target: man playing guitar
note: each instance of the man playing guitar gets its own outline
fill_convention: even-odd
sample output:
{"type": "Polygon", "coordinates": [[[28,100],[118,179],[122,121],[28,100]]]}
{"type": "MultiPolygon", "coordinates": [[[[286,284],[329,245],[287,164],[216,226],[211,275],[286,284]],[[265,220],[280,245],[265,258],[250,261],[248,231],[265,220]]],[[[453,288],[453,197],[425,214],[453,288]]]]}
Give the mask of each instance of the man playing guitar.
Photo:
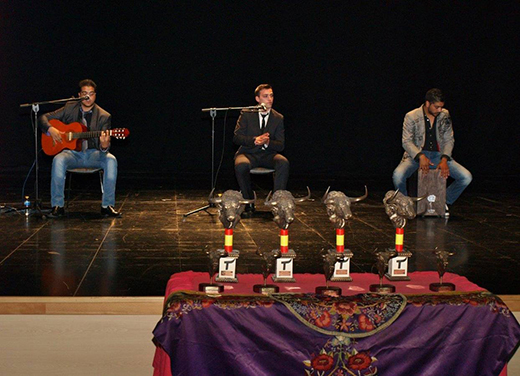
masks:
{"type": "Polygon", "coordinates": [[[39,119],[40,127],[43,133],[52,138],[53,144],[62,143],[65,132],[52,126],[50,120],[58,120],[63,123],[68,124],[76,122],[81,123],[91,131],[101,131],[99,138],[93,138],[86,140],[79,140],[81,150],[63,150],[54,157],[52,165],[51,188],[51,202],[52,210],[49,217],[54,218],[64,216],[64,193],[66,173],[67,169],[78,168],[100,168],[104,170],[101,214],[105,216],[118,217],[122,214],[114,209],[115,201],[115,191],[117,176],[117,159],[109,152],[110,144],[111,115],[95,103],[96,97],[96,84],[91,79],[86,79],[79,82],[80,91],[78,95],[86,98],[80,101],[70,101],[63,107],[55,111],[42,115],[39,119]]]}

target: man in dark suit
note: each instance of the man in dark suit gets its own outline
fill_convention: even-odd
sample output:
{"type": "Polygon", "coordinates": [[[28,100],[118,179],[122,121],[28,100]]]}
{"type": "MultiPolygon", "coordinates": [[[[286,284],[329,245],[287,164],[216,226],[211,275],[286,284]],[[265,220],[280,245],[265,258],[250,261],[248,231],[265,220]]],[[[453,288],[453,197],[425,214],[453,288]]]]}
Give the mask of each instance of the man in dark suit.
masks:
{"type": "Polygon", "coordinates": [[[101,214],[105,216],[117,217],[121,214],[114,209],[115,201],[115,191],[117,176],[117,159],[109,152],[110,144],[110,136],[107,131],[111,129],[111,115],[95,103],[96,97],[96,84],[91,79],[86,79],[79,82],[79,96],[89,98],[81,101],[69,102],[63,107],[53,112],[47,113],[40,117],[40,125],[42,132],[50,136],[55,143],[61,143],[64,132],[52,127],[48,120],[56,119],[66,124],[77,122],[84,124],[90,131],[102,131],[100,137],[82,141],[82,151],[64,150],[54,157],[52,165],[51,188],[51,200],[52,210],[49,217],[54,218],[64,216],[64,192],[66,173],[67,169],[78,168],[100,168],[104,170],[101,214]]]}
{"type": "MultiPolygon", "coordinates": [[[[240,146],[236,154],[234,163],[235,173],[239,186],[244,198],[249,199],[254,198],[250,177],[250,170],[257,167],[275,168],[274,191],[286,189],[289,173],[289,161],[283,155],[279,154],[284,148],[285,141],[283,116],[272,108],[274,97],[272,87],[268,84],[260,84],[255,91],[255,99],[259,105],[264,104],[266,111],[253,112],[243,111],[238,119],[233,138],[234,143],[240,146]]],[[[246,206],[245,213],[251,215],[254,210],[253,204],[246,206]]]]}

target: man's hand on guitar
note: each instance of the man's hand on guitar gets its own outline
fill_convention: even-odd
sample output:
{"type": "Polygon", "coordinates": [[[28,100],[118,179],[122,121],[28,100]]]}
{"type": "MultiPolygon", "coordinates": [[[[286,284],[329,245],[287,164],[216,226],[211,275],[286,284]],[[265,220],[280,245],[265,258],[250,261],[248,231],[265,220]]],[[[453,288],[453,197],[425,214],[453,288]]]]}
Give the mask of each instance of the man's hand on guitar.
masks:
{"type": "Polygon", "coordinates": [[[53,145],[56,145],[57,142],[61,143],[63,142],[62,135],[66,133],[64,132],[59,130],[51,126],[52,127],[49,127],[48,131],[53,141],[53,145]]]}
{"type": "Polygon", "coordinates": [[[108,131],[102,131],[100,137],[100,144],[101,148],[105,149],[109,147],[110,145],[110,136],[108,131]]]}

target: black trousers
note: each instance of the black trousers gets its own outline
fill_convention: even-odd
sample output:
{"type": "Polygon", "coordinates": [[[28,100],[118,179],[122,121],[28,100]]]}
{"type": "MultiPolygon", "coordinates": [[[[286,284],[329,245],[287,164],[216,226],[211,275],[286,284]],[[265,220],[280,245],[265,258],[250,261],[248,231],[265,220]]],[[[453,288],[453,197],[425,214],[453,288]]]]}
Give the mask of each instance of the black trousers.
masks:
{"type": "Polygon", "coordinates": [[[262,153],[260,154],[239,154],[235,156],[234,166],[235,170],[235,174],[242,194],[245,199],[250,199],[254,198],[253,191],[251,185],[250,170],[258,167],[271,168],[275,168],[274,187],[273,191],[281,190],[285,190],[286,188],[289,175],[289,161],[283,155],[276,153],[262,153]]]}

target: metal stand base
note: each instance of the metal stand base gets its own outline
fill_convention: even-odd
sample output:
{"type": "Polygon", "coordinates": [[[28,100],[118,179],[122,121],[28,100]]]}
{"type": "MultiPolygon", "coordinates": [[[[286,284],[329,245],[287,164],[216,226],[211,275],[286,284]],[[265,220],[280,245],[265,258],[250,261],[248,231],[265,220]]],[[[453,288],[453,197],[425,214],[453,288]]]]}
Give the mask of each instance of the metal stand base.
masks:
{"type": "Polygon", "coordinates": [[[224,287],[222,284],[212,283],[200,283],[199,286],[199,291],[203,292],[207,294],[218,294],[224,291],[224,287]]]}
{"type": "Polygon", "coordinates": [[[337,297],[341,296],[343,290],[339,287],[333,286],[319,286],[315,288],[315,293],[320,295],[324,295],[333,297],[337,297]]]}
{"type": "Polygon", "coordinates": [[[431,283],[429,287],[431,291],[440,292],[455,291],[455,285],[452,283],[431,283]]]}
{"type": "Polygon", "coordinates": [[[388,284],[372,284],[374,285],[370,285],[369,289],[371,292],[375,292],[383,294],[394,293],[395,291],[395,286],[388,284]]]}
{"type": "Polygon", "coordinates": [[[278,293],[279,291],[279,287],[275,285],[267,284],[258,284],[253,286],[253,291],[256,293],[260,293],[265,295],[273,293],[278,293]]]}

